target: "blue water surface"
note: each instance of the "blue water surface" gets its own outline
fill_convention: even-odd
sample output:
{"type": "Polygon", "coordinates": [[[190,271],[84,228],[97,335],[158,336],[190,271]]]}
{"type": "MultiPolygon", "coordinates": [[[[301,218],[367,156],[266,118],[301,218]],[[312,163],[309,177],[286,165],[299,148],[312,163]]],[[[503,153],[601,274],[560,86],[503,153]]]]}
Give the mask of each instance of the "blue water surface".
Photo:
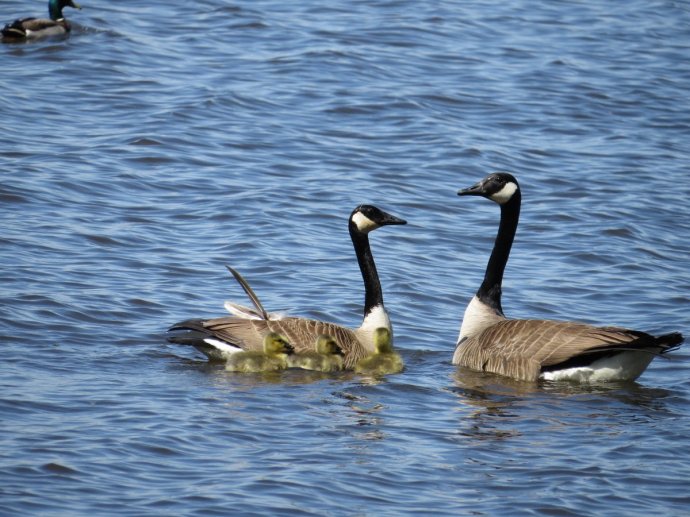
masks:
{"type": "MultiPolygon", "coordinates": [[[[637,382],[594,386],[521,383],[452,367],[450,363],[463,309],[480,283],[498,223],[499,208],[485,200],[454,195],[496,169],[517,175],[524,195],[521,222],[504,282],[504,309],[509,316],[576,320],[601,325],[621,325],[653,333],[690,332],[690,9],[683,1],[490,2],[203,0],[190,2],[82,0],[83,10],[64,9],[74,28],[69,37],[0,45],[0,346],[0,514],[7,515],[598,515],[686,515],[690,504],[690,354],[683,347],[667,360],[657,359],[637,382]],[[268,309],[356,326],[361,318],[363,288],[347,230],[347,216],[359,203],[372,203],[410,222],[375,232],[370,238],[406,371],[380,380],[294,371],[273,375],[232,375],[191,349],[166,343],[165,329],[185,318],[224,315],[223,300],[248,301],[223,266],[230,263],[247,277],[268,309]]],[[[1,21],[48,14],[43,2],[0,1],[1,21]]]]}

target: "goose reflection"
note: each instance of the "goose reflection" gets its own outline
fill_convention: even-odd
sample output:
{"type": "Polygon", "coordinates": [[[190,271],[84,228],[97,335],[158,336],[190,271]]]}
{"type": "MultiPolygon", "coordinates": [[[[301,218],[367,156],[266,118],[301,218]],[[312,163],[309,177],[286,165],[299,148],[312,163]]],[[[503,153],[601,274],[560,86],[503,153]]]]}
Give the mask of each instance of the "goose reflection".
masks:
{"type": "Polygon", "coordinates": [[[517,437],[534,432],[535,421],[554,430],[572,429],[572,419],[577,418],[584,431],[592,426],[604,425],[611,434],[625,433],[625,426],[646,416],[655,419],[669,414],[664,399],[674,395],[671,391],[660,388],[649,388],[632,381],[611,382],[585,385],[576,383],[551,381],[525,382],[463,368],[452,373],[453,386],[449,390],[455,394],[464,411],[462,415],[457,433],[460,437],[482,440],[503,440],[517,437]]]}

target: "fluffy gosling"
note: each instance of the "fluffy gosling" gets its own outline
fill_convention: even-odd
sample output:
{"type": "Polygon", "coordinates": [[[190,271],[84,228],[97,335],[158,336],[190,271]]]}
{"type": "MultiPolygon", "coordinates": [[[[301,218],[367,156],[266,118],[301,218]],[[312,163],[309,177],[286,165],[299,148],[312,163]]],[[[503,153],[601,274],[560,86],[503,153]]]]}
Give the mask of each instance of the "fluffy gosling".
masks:
{"type": "Polygon", "coordinates": [[[402,371],[404,367],[403,361],[401,357],[398,353],[394,352],[390,330],[384,327],[375,329],[373,338],[375,347],[375,352],[359,361],[355,366],[355,372],[377,376],[382,375],[398,373],[402,371]]]}
{"type": "Polygon", "coordinates": [[[288,365],[291,367],[323,372],[331,372],[340,371],[344,368],[343,357],[343,351],[333,337],[325,334],[322,334],[317,337],[315,344],[315,350],[292,355],[288,359],[288,365]]]}
{"type": "Polygon", "coordinates": [[[288,357],[294,352],[294,348],[288,343],[284,337],[279,334],[274,332],[270,332],[264,337],[263,346],[263,351],[243,351],[232,354],[228,359],[226,365],[226,371],[250,373],[282,370],[288,368],[288,357]]]}

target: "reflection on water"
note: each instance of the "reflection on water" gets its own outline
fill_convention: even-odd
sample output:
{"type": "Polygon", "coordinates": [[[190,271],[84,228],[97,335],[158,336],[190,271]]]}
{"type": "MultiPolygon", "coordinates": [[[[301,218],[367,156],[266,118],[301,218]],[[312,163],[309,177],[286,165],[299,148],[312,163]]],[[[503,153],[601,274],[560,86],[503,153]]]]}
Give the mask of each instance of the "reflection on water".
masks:
{"type": "Polygon", "coordinates": [[[664,399],[673,394],[668,390],[657,388],[648,388],[635,382],[623,382],[592,384],[582,384],[563,382],[524,382],[461,368],[452,373],[454,385],[448,390],[454,393],[463,411],[458,430],[458,435],[483,440],[502,440],[536,432],[539,427],[553,433],[563,432],[567,434],[575,429],[585,434],[597,429],[598,434],[614,436],[626,433],[625,427],[631,423],[646,419],[656,420],[672,414],[666,408],[664,399]],[[612,406],[617,409],[612,414],[612,406]]]}
{"type": "Polygon", "coordinates": [[[664,332],[689,330],[687,258],[690,254],[688,107],[687,38],[690,13],[681,2],[524,2],[320,2],[199,0],[191,3],[150,0],[85,6],[70,38],[0,46],[4,80],[0,152],[6,163],[0,189],[0,337],[4,359],[0,363],[0,514],[273,515],[686,515],[690,418],[690,354],[681,349],[673,361],[655,361],[636,385],[525,384],[454,368],[449,362],[462,311],[481,279],[499,218],[497,207],[462,204],[454,192],[497,168],[518,174],[525,196],[522,219],[506,275],[506,311],[517,317],[546,316],[664,332]],[[268,306],[352,326],[361,321],[363,287],[347,229],[347,215],[359,203],[375,203],[410,221],[405,230],[372,236],[372,247],[406,370],[380,379],[305,371],[234,375],[189,349],[167,345],[163,329],[182,318],[225,315],[221,301],[243,296],[227,277],[226,262],[242,269],[268,306]]]}
{"type": "MultiPolygon", "coordinates": [[[[212,385],[228,395],[226,402],[236,418],[251,421],[257,419],[257,408],[262,406],[266,408],[273,404],[280,406],[280,400],[286,400],[283,409],[287,410],[296,400],[303,403],[298,392],[290,391],[302,387],[324,383],[330,386],[353,385],[352,389],[347,391],[333,391],[330,398],[320,401],[323,409],[342,431],[346,432],[357,440],[381,440],[387,435],[380,429],[384,424],[382,413],[386,408],[384,404],[373,399],[373,394],[355,393],[366,391],[368,387],[374,387],[386,382],[384,377],[361,376],[351,371],[335,372],[319,372],[294,368],[281,371],[250,373],[226,372],[222,363],[181,359],[186,368],[194,368],[201,374],[209,378],[212,385]],[[293,394],[292,398],[286,397],[288,393],[293,394]]],[[[304,411],[303,407],[295,407],[295,411],[304,411]]],[[[319,412],[310,406],[309,410],[319,412]]]]}
{"type": "Polygon", "coordinates": [[[381,428],[384,422],[381,412],[386,408],[383,404],[371,400],[365,396],[342,391],[344,392],[334,392],[335,396],[342,398],[345,402],[344,406],[348,408],[352,411],[350,417],[356,427],[353,433],[353,438],[364,440],[380,440],[386,437],[381,428]],[[356,428],[365,428],[360,430],[356,428]]]}
{"type": "Polygon", "coordinates": [[[459,436],[483,440],[492,439],[501,440],[521,435],[519,430],[511,427],[509,418],[515,415],[511,411],[513,405],[519,403],[522,397],[536,392],[537,387],[533,384],[476,372],[465,368],[457,368],[452,375],[455,385],[448,390],[455,394],[463,409],[458,432],[459,436]]]}

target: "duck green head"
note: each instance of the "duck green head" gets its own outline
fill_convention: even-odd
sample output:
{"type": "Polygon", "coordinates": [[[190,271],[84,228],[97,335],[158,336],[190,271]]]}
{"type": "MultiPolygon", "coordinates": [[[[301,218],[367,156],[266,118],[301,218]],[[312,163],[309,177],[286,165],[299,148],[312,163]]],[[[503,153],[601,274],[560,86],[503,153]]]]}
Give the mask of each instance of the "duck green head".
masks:
{"type": "Polygon", "coordinates": [[[393,353],[393,346],[390,329],[384,327],[379,327],[374,330],[373,337],[374,344],[376,353],[393,353]]]}
{"type": "Polygon", "coordinates": [[[291,354],[294,352],[294,348],[287,341],[284,337],[279,334],[274,332],[270,332],[264,337],[263,348],[264,346],[264,351],[267,355],[286,354],[291,354]]]}
{"type": "Polygon", "coordinates": [[[343,351],[335,340],[332,336],[326,334],[318,335],[315,345],[315,349],[317,353],[327,355],[343,355],[343,351]]]}
{"type": "Polygon", "coordinates": [[[77,9],[81,9],[81,6],[72,0],[49,0],[49,12],[51,20],[57,20],[63,18],[62,11],[64,7],[71,7],[77,9]]]}

